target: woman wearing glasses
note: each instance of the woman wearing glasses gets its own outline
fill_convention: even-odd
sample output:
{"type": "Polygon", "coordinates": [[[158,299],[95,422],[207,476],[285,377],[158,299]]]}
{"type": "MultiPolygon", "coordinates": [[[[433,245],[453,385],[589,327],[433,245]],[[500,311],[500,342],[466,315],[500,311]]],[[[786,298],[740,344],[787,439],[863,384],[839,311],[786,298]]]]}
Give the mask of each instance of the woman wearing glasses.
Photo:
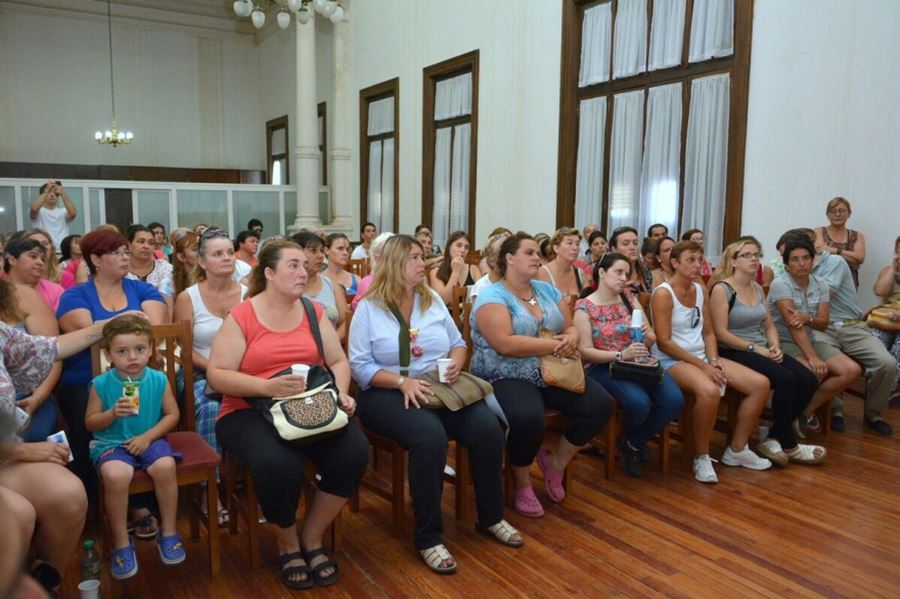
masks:
{"type": "Polygon", "coordinates": [[[842,256],[850,267],[856,287],[859,288],[858,270],[866,258],[866,248],[865,237],[861,232],[847,228],[846,224],[852,213],[849,201],[842,197],[836,197],[827,203],[826,214],[830,225],[815,229],[816,236],[815,243],[816,250],[824,250],[842,256]]]}
{"type": "Polygon", "coordinates": [[[692,424],[694,443],[693,473],[699,482],[711,484],[719,482],[709,454],[709,442],[715,423],[720,397],[729,385],[745,396],[738,412],[733,436],[721,459],[723,464],[761,470],[771,468],[771,462],[756,455],[747,445],[749,437],[765,404],[771,386],[767,378],[738,363],[719,356],[716,337],[710,321],[705,288],[699,282],[703,255],[701,246],[691,241],[681,241],[672,248],[670,262],[674,274],[654,291],[651,300],[652,315],[658,342],[652,352],[685,393],[693,395],[695,400],[692,410],[692,424]]]}
{"type": "Polygon", "coordinates": [[[713,287],[710,293],[710,314],[719,344],[720,355],[743,365],[767,377],[774,391],[772,399],[773,425],[768,435],[757,447],[757,451],[779,466],[787,466],[789,462],[812,464],[820,463],[825,457],[825,449],[819,446],[798,444],[792,424],[810,402],[818,386],[818,381],[815,375],[795,358],[783,354],[778,332],[769,314],[763,289],[755,280],[762,255],[759,245],[748,239],[730,244],[724,252],[719,266],[722,278],[713,287]]]}

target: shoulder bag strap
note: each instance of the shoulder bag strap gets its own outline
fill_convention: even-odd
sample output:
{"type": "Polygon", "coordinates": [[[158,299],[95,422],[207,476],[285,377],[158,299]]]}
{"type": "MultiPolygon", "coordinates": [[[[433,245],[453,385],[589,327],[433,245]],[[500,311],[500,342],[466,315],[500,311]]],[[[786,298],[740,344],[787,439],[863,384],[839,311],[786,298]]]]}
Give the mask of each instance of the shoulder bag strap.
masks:
{"type": "Polygon", "coordinates": [[[321,359],[325,370],[331,377],[335,381],[334,375],[327,363],[324,350],[319,323],[316,317],[316,312],[311,300],[301,296],[301,300],[306,314],[307,319],[321,359]]]}
{"type": "Polygon", "coordinates": [[[388,307],[400,325],[399,329],[398,340],[400,372],[401,376],[407,376],[409,371],[410,357],[411,353],[409,331],[409,327],[405,319],[395,303],[389,303],[388,307]]]}
{"type": "Polygon", "coordinates": [[[724,281],[719,281],[713,286],[720,285],[724,285],[726,288],[726,293],[730,294],[728,304],[728,314],[732,311],[736,301],[736,292],[732,286],[732,285],[724,281]]]}

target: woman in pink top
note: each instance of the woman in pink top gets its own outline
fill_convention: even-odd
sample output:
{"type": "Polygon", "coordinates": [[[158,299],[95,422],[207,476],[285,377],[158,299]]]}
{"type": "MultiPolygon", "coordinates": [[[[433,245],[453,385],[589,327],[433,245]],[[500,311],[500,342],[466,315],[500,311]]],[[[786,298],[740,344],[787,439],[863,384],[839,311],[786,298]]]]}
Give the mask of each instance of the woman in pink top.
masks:
{"type": "Polygon", "coordinates": [[[17,238],[9,242],[5,249],[4,269],[10,282],[16,285],[23,285],[34,289],[55,315],[58,306],[60,297],[65,290],[61,285],[52,282],[44,278],[47,271],[47,251],[41,243],[34,239],[17,238]]]}
{"type": "Polygon", "coordinates": [[[368,446],[366,438],[353,420],[340,432],[300,447],[282,442],[259,411],[253,409],[245,398],[290,396],[306,390],[306,380],[302,375],[278,374],[296,364],[328,364],[340,393],[340,407],[351,416],[355,410],[355,400],[346,393],[350,383],[350,368],[336,332],[320,306],[314,304],[324,355],[320,355],[301,299],[307,283],[307,256],[293,241],[277,240],[266,244],[259,256],[259,264],[253,271],[248,300],[237,305],[230,311],[214,341],[207,370],[208,382],[224,395],[216,426],[216,435],[222,447],[237,457],[251,472],[264,516],[272,526],[280,557],[282,583],[289,588],[308,588],[316,584],[327,586],[337,581],[338,565],[321,548],[324,532],[354,493],[367,464],[368,446]],[[301,526],[297,526],[296,517],[306,457],[315,463],[320,480],[311,506],[301,526]]]}

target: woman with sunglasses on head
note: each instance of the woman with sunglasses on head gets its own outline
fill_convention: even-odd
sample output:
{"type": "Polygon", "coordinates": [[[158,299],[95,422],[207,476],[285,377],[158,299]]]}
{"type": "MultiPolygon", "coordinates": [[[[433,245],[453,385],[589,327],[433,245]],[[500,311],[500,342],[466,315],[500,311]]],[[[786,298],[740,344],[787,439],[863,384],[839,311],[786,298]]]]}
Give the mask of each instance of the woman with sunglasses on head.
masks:
{"type": "Polygon", "coordinates": [[[578,296],[585,287],[581,277],[581,272],[575,265],[579,253],[581,237],[580,231],[575,228],[563,227],[556,231],[549,243],[549,252],[550,262],[542,266],[537,276],[537,280],[548,282],[553,285],[563,293],[564,297],[578,296]]]}
{"type": "Polygon", "coordinates": [[[609,239],[609,243],[611,251],[624,255],[628,260],[631,268],[628,286],[631,292],[636,294],[649,293],[652,289],[652,271],[644,265],[639,254],[639,238],[637,230],[629,226],[622,226],[615,229],[609,239]]]}
{"type": "Polygon", "coordinates": [[[826,215],[829,221],[829,225],[815,228],[815,250],[824,250],[832,254],[841,255],[849,265],[856,287],[859,287],[858,271],[866,256],[866,244],[865,237],[861,232],[849,229],[846,225],[852,213],[850,202],[842,197],[835,197],[826,205],[826,215]]]}
{"type": "Polygon", "coordinates": [[[462,231],[455,231],[449,236],[445,247],[443,259],[436,270],[431,271],[430,278],[430,285],[440,296],[446,305],[452,302],[453,288],[472,286],[483,274],[477,265],[468,265],[467,258],[470,245],[466,233],[462,231]]]}
{"type": "Polygon", "coordinates": [[[804,232],[783,238],[782,258],[787,272],[776,277],[771,286],[767,297],[768,307],[779,336],[781,346],[785,354],[795,358],[814,373],[819,381],[818,389],[798,416],[793,430],[800,439],[805,438],[807,431],[817,431],[821,426],[814,412],[855,381],[862,373],[862,369],[858,363],[829,344],[816,340],[813,330],[823,331],[830,326],[830,306],[831,292],[828,283],[812,274],[813,263],[816,252],[812,240],[804,232]]]}
{"type": "Polygon", "coordinates": [[[717,340],[709,316],[707,291],[699,282],[703,257],[702,248],[693,241],[681,241],[672,248],[670,260],[674,273],[670,279],[655,289],[651,298],[651,311],[658,343],[651,351],[685,393],[693,394],[695,401],[692,410],[692,427],[694,442],[693,470],[696,480],[702,483],[717,483],[718,479],[709,454],[709,444],[715,423],[720,399],[727,385],[744,395],[739,408],[732,438],[721,459],[727,466],[741,466],[755,470],[771,468],[771,461],[756,455],[748,446],[748,440],[768,397],[770,386],[767,378],[734,361],[719,357],[717,340]]]}
{"type": "Polygon", "coordinates": [[[790,462],[813,464],[823,461],[826,453],[824,447],[798,444],[792,424],[810,402],[818,386],[817,377],[800,362],[782,352],[779,336],[768,310],[763,289],[755,280],[762,255],[757,244],[748,239],[730,244],[723,253],[720,266],[722,278],[713,286],[710,295],[710,314],[718,342],[720,355],[743,365],[767,377],[773,389],[772,403],[773,425],[767,437],[757,445],[756,451],[783,468],[790,462]]]}
{"type": "Polygon", "coordinates": [[[628,261],[622,254],[607,253],[595,264],[593,280],[597,283],[596,290],[579,300],[575,305],[574,323],[579,335],[579,348],[583,361],[591,364],[586,373],[619,400],[623,414],[623,433],[617,440],[618,449],[622,455],[625,469],[632,476],[641,476],[640,462],[651,459],[647,442],[669,424],[682,410],[684,399],[683,394],[672,378],[666,373],[660,385],[645,385],[635,382],[613,378],[609,370],[611,363],[618,360],[641,361],[648,357],[648,348],[655,343],[655,336],[646,318],[642,319],[645,341],[633,343],[630,332],[633,312],[644,312],[635,296],[626,289],[630,268],[628,261]]]}

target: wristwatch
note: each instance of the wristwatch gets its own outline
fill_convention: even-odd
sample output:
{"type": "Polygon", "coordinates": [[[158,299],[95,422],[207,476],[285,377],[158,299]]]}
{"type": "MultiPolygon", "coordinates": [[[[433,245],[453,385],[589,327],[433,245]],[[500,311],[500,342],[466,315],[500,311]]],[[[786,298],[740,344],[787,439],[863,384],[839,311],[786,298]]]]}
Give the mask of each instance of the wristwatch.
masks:
{"type": "Polygon", "coordinates": [[[399,388],[404,384],[406,380],[406,376],[401,376],[397,379],[396,383],[396,387],[399,388]]]}
{"type": "Polygon", "coordinates": [[[755,350],[755,346],[753,343],[749,343],[746,348],[746,351],[749,352],[754,352],[755,350]]]}
{"type": "Polygon", "coordinates": [[[615,359],[618,361],[620,361],[623,359],[623,355],[621,351],[616,351],[615,355],[615,359]]]}

